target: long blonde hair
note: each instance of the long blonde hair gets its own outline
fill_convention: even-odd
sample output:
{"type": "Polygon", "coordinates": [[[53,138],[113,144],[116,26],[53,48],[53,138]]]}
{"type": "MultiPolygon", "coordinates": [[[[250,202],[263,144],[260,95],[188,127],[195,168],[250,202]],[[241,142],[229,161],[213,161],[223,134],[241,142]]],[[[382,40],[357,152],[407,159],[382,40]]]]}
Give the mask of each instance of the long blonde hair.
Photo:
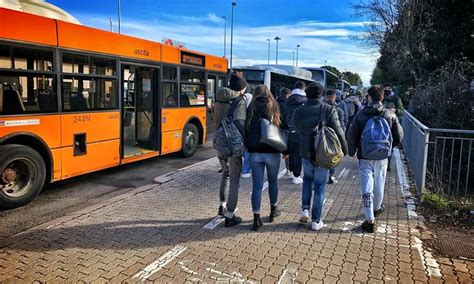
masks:
{"type": "Polygon", "coordinates": [[[248,128],[253,117],[255,108],[255,103],[258,99],[263,97],[268,99],[266,105],[266,110],[268,111],[268,115],[272,123],[280,128],[281,123],[280,112],[279,106],[268,87],[264,85],[258,85],[253,91],[253,96],[251,105],[249,107],[247,122],[247,128],[248,128]]]}

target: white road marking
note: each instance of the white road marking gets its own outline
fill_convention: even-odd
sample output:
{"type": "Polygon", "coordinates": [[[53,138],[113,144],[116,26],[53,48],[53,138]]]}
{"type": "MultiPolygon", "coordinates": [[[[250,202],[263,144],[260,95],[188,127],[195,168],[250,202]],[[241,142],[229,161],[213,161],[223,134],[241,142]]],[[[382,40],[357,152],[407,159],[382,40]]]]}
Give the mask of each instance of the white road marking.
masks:
{"type": "Polygon", "coordinates": [[[219,281],[223,281],[233,283],[253,283],[253,282],[243,279],[241,274],[237,272],[230,274],[217,270],[211,267],[215,267],[218,266],[214,263],[203,262],[198,260],[198,262],[207,266],[203,268],[207,272],[218,275],[219,276],[209,275],[204,274],[202,275],[197,272],[192,270],[186,266],[187,261],[184,260],[177,263],[183,271],[193,276],[191,281],[198,282],[203,281],[206,276],[214,280],[219,281]]]}
{"type": "Polygon", "coordinates": [[[150,276],[162,269],[162,268],[173,260],[187,249],[186,247],[177,245],[172,249],[155,261],[146,267],[134,276],[133,279],[138,278],[139,281],[143,281],[147,280],[150,276]]]}
{"type": "Polygon", "coordinates": [[[343,174],[347,171],[347,168],[343,168],[338,176],[338,179],[340,179],[343,174]]]}
{"type": "Polygon", "coordinates": [[[356,225],[352,222],[346,222],[348,221],[344,222],[344,224],[341,230],[344,232],[348,232],[353,230],[353,227],[356,225]]]}
{"type": "Polygon", "coordinates": [[[285,268],[277,283],[278,284],[294,283],[295,280],[297,275],[297,270],[294,268],[285,268]]]}
{"type": "Polygon", "coordinates": [[[378,233],[387,234],[392,234],[392,230],[389,225],[385,224],[380,224],[382,225],[377,226],[377,231],[378,233]]]}
{"type": "Polygon", "coordinates": [[[437,277],[442,277],[439,265],[430,252],[423,249],[422,242],[418,237],[414,237],[415,239],[415,245],[411,245],[417,249],[422,260],[423,265],[426,271],[428,276],[437,277]]]}
{"type": "Polygon", "coordinates": [[[331,208],[334,202],[334,200],[330,199],[324,199],[323,208],[323,210],[321,218],[323,220],[325,219],[327,214],[331,208]]]}
{"type": "MultiPolygon", "coordinates": [[[[204,229],[208,229],[211,230],[215,228],[223,222],[224,222],[225,218],[222,216],[217,216],[203,227],[204,229]]],[[[238,208],[236,208],[234,212],[234,213],[238,211],[238,208]]]]}

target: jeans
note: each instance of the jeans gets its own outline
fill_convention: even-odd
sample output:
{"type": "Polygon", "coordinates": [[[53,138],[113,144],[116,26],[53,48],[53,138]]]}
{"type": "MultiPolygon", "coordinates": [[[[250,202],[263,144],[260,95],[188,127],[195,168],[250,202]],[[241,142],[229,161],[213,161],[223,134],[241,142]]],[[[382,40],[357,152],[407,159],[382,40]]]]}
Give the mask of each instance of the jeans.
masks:
{"type": "Polygon", "coordinates": [[[329,176],[334,176],[335,174],[336,169],[335,168],[333,169],[329,169],[329,176]]]}
{"type": "Polygon", "coordinates": [[[303,165],[304,173],[302,191],[302,209],[310,209],[312,196],[314,191],[312,210],[312,222],[320,222],[324,200],[324,197],[326,185],[326,180],[329,170],[314,166],[309,159],[303,159],[303,165]]]}
{"type": "Polygon", "coordinates": [[[219,196],[221,202],[226,202],[227,210],[226,217],[232,218],[237,205],[238,199],[238,194],[240,183],[240,178],[242,167],[242,155],[238,155],[227,159],[228,160],[224,160],[218,159],[223,169],[222,174],[219,196]],[[227,185],[229,182],[229,189],[227,193],[227,185]]]}
{"type": "Polygon", "coordinates": [[[267,177],[269,190],[269,196],[271,205],[277,205],[278,197],[278,175],[280,164],[280,153],[250,153],[250,165],[251,169],[253,186],[252,187],[252,194],[251,198],[252,208],[254,214],[260,214],[261,208],[262,191],[263,187],[264,179],[265,167],[267,171],[267,177]]]}
{"type": "Polygon", "coordinates": [[[249,174],[251,171],[249,158],[249,154],[246,150],[243,154],[243,161],[242,174],[249,174]]]}
{"type": "Polygon", "coordinates": [[[360,188],[362,196],[364,211],[366,220],[371,221],[375,220],[374,214],[374,210],[379,210],[382,204],[384,192],[384,188],[386,177],[388,161],[387,159],[381,160],[365,160],[361,159],[359,162],[360,188]]]}
{"type": "Polygon", "coordinates": [[[296,137],[296,133],[290,133],[289,144],[289,168],[295,177],[299,177],[301,175],[302,167],[302,159],[300,155],[300,144],[296,137]]]}

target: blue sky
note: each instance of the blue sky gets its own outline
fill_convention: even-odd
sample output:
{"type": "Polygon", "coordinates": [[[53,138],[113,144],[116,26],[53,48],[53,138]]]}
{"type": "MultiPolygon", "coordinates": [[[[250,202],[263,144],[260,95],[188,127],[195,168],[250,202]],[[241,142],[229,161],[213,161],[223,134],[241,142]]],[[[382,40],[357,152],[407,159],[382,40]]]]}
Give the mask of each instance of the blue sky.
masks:
{"type": "MultiPolygon", "coordinates": [[[[296,51],[296,45],[300,43],[299,56],[299,66],[321,66],[326,62],[342,71],[346,70],[359,73],[367,86],[378,54],[361,48],[350,37],[362,32],[365,19],[355,17],[349,0],[237,0],[237,5],[234,11],[234,66],[242,65],[267,64],[268,38],[272,39],[277,35],[282,39],[279,43],[279,64],[293,65],[293,51],[296,51]]],[[[230,30],[231,0],[175,0],[171,1],[157,0],[121,0],[122,33],[161,42],[163,37],[171,38],[185,43],[188,48],[223,56],[224,21],[220,16],[227,16],[227,57],[230,52],[230,30]]],[[[65,10],[77,18],[83,25],[109,30],[109,16],[114,20],[114,30],[117,30],[117,0],[83,0],[79,1],[63,0],[47,0],[51,3],[65,10]]],[[[275,41],[271,39],[271,48],[270,63],[275,63],[275,41]]]]}

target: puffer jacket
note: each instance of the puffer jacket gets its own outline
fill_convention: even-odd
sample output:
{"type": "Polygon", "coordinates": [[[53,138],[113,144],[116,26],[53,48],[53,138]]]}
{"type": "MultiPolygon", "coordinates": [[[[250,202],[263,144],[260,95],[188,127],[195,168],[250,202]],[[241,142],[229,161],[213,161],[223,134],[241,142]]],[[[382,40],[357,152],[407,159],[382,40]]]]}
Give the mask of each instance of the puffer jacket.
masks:
{"type": "Polygon", "coordinates": [[[260,142],[261,136],[261,124],[260,119],[262,118],[270,120],[269,111],[267,107],[269,98],[264,97],[260,97],[250,103],[251,104],[248,109],[247,118],[251,120],[246,122],[247,128],[246,130],[245,143],[247,150],[250,153],[254,152],[261,153],[278,153],[280,152],[266,144],[260,142]],[[253,107],[253,113],[251,116],[250,112],[253,107]]]}
{"type": "Polygon", "coordinates": [[[344,132],[345,132],[346,128],[344,124],[344,113],[342,109],[338,106],[336,102],[330,101],[326,101],[327,104],[333,107],[336,111],[338,115],[339,120],[344,132]]]}
{"type": "Polygon", "coordinates": [[[390,127],[392,135],[393,141],[392,147],[398,146],[401,142],[403,138],[403,130],[396,115],[392,112],[386,109],[380,102],[376,103],[371,102],[361,111],[356,115],[350,128],[348,134],[348,139],[349,155],[353,156],[357,153],[357,159],[364,159],[361,154],[362,152],[360,142],[363,131],[366,124],[369,119],[374,116],[381,116],[386,119],[390,127]]]}
{"type": "Polygon", "coordinates": [[[295,110],[302,106],[306,103],[307,99],[306,96],[301,95],[297,94],[292,94],[288,99],[286,103],[286,112],[284,120],[285,120],[285,123],[290,131],[290,140],[296,143],[299,139],[299,135],[294,135],[295,131],[295,125],[294,118],[295,110]]]}
{"type": "Polygon", "coordinates": [[[213,119],[214,125],[214,129],[218,129],[217,128],[222,120],[228,113],[230,106],[235,99],[239,99],[238,104],[234,111],[233,115],[233,119],[240,133],[244,136],[245,130],[246,108],[246,103],[244,97],[240,96],[239,92],[232,90],[228,88],[221,88],[216,95],[216,99],[214,109],[213,119]]]}
{"type": "Polygon", "coordinates": [[[279,106],[282,119],[282,123],[281,128],[284,129],[289,129],[287,124],[286,122],[287,104],[287,98],[281,95],[277,97],[276,100],[277,101],[279,106]]]}
{"type": "Polygon", "coordinates": [[[322,103],[318,100],[314,99],[310,99],[305,105],[297,109],[295,113],[295,119],[296,131],[300,138],[300,154],[303,159],[308,159],[313,160],[315,151],[314,148],[314,140],[316,133],[316,128],[320,121],[323,108],[326,114],[326,125],[334,130],[338,137],[341,144],[344,155],[346,155],[348,150],[343,128],[342,127],[336,110],[331,106],[325,103],[322,103]]]}
{"type": "Polygon", "coordinates": [[[361,104],[359,98],[355,96],[350,96],[345,99],[345,102],[348,113],[348,121],[349,125],[353,120],[358,111],[361,109],[361,104]]]}

